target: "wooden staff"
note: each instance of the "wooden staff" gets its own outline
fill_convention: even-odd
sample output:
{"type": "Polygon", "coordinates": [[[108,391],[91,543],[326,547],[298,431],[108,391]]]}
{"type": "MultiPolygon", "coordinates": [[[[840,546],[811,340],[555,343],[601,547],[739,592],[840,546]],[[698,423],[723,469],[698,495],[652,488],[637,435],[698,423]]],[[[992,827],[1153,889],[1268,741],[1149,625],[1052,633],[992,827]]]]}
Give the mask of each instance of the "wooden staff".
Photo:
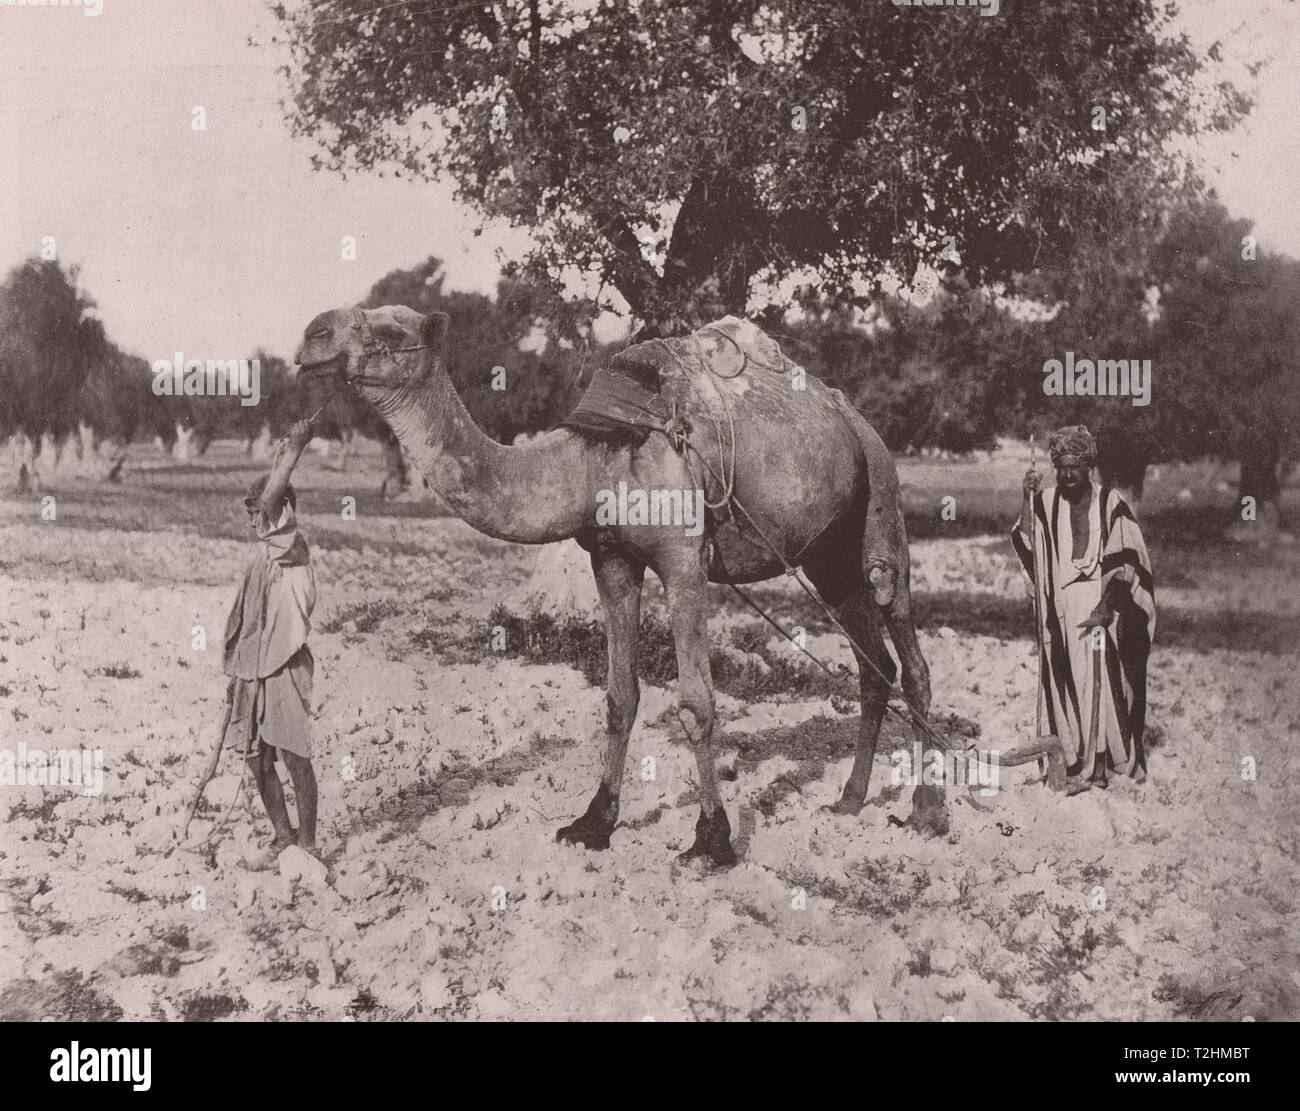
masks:
{"type": "Polygon", "coordinates": [[[204,771],[199,781],[180,834],[180,842],[183,847],[187,840],[188,830],[207,786],[215,774],[219,764],[226,730],[232,713],[232,702],[231,693],[228,687],[225,703],[223,719],[204,771]]]}
{"type": "MultiPolygon", "coordinates": [[[[1066,787],[1066,776],[1063,749],[1059,736],[1043,733],[1042,708],[1045,695],[1044,650],[1042,633],[1041,594],[1044,568],[1039,565],[1037,538],[1037,522],[1031,499],[1030,528],[1030,541],[1034,564],[1034,595],[1035,643],[1037,654],[1036,721],[1036,734],[1039,753],[1047,757],[1047,777],[1050,788],[1055,791],[1064,791],[1066,787]]],[[[1031,468],[1036,471],[1036,443],[1031,435],[1031,468]]]]}

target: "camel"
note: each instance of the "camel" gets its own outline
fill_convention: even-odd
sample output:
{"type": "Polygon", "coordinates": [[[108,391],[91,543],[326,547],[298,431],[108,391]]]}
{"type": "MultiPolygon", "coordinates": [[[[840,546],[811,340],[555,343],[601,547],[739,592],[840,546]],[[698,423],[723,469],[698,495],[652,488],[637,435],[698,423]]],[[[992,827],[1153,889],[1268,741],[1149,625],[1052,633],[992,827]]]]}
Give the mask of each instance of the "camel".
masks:
{"type": "MultiPolygon", "coordinates": [[[[348,383],[389,424],[415,464],[454,513],[483,534],[526,545],[574,539],[589,555],[604,613],[608,652],[604,774],[584,815],[557,831],[557,840],[595,850],[608,848],[617,822],[627,748],[640,700],[636,663],[642,583],[648,566],[663,583],[678,667],[677,716],[698,764],[700,810],[693,843],[678,860],[706,859],[723,868],[737,862],[714,765],[715,702],[710,670],[707,619],[709,583],[751,583],[773,578],[787,569],[766,544],[776,545],[786,562],[800,567],[856,645],[862,717],[852,769],[833,813],[857,816],[864,804],[882,718],[897,671],[884,643],[882,626],[888,629],[901,664],[903,692],[923,720],[930,705],[929,675],[910,613],[909,557],[895,465],[883,441],[843,395],[812,377],[747,362],[727,378],[681,361],[659,340],[632,346],[611,361],[610,371],[642,376],[653,363],[660,397],[684,419],[713,477],[657,432],[642,440],[603,436],[563,427],[516,446],[499,444],[477,428],[446,372],[448,317],[393,307],[329,310],[311,320],[295,358],[301,374],[348,383]],[[710,502],[718,502],[730,452],[729,434],[734,435],[733,494],[751,517],[723,508],[709,512],[703,530],[664,525],[597,523],[597,508],[612,489],[694,492],[703,482],[710,502]]],[[[916,786],[907,824],[928,835],[947,831],[942,787],[916,786]]],[[[914,739],[927,751],[933,741],[917,722],[914,739]]],[[[751,325],[727,318],[759,335],[782,360],[779,347],[751,325]]]]}

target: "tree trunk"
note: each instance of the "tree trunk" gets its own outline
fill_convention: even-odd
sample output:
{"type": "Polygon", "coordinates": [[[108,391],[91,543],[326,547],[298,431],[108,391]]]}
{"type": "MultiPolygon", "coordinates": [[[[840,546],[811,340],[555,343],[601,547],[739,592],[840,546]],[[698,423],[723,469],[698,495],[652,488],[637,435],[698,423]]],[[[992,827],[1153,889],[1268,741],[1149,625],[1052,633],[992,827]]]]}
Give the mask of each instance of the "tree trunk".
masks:
{"type": "Polygon", "coordinates": [[[36,468],[52,474],[57,474],[60,465],[62,453],[62,446],[54,433],[47,431],[41,434],[36,460],[36,468]]]}
{"type": "Polygon", "coordinates": [[[269,460],[272,456],[273,441],[269,422],[263,423],[256,437],[252,440],[250,450],[253,458],[259,461],[269,460]]]}
{"type": "Polygon", "coordinates": [[[1102,436],[1099,446],[1097,466],[1102,481],[1118,490],[1132,508],[1136,508],[1143,495],[1149,459],[1148,451],[1128,437],[1112,436],[1102,436]]]}
{"type": "Polygon", "coordinates": [[[77,429],[80,445],[80,472],[98,480],[105,480],[116,483],[120,480],[120,473],[129,449],[129,440],[119,435],[115,435],[99,438],[95,429],[85,421],[80,421],[77,429]]]}
{"type": "Polygon", "coordinates": [[[175,425],[176,436],[173,451],[174,458],[179,461],[188,461],[191,456],[191,443],[194,430],[186,427],[178,421],[175,425]]]}
{"type": "Polygon", "coordinates": [[[103,476],[108,482],[116,484],[120,482],[120,472],[127,458],[129,448],[129,444],[118,441],[111,441],[101,447],[101,455],[104,456],[103,462],[104,468],[103,476]]]}
{"type": "Polygon", "coordinates": [[[528,582],[515,597],[512,607],[526,616],[548,615],[558,620],[574,619],[589,622],[603,622],[603,612],[588,555],[573,539],[543,546],[528,582]]]}
{"type": "Polygon", "coordinates": [[[13,434],[8,440],[6,453],[9,458],[9,465],[14,467],[16,474],[16,491],[24,495],[40,488],[39,477],[36,470],[36,454],[33,447],[33,442],[25,433],[19,432],[13,434]]]}
{"type": "Polygon", "coordinates": [[[1279,500],[1281,489],[1280,452],[1265,450],[1254,456],[1241,461],[1238,495],[1237,520],[1227,533],[1228,538],[1236,542],[1268,544],[1276,539],[1279,529],[1279,500]],[[1251,498],[1254,502],[1245,502],[1245,498],[1251,498]]]}

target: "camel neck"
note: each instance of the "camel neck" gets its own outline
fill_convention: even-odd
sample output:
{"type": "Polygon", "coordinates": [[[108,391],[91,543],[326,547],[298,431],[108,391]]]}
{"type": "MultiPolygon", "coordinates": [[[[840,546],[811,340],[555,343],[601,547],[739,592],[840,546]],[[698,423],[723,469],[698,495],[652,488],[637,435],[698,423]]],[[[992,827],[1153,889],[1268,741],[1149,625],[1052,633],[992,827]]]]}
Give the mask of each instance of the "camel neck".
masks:
{"type": "Polygon", "coordinates": [[[570,538],[591,518],[594,501],[588,487],[587,447],[577,434],[560,429],[518,446],[506,446],[491,439],[475,423],[445,372],[438,368],[424,384],[376,397],[366,390],[421,473],[456,515],[476,530],[497,538],[520,543],[543,543],[570,538]]]}

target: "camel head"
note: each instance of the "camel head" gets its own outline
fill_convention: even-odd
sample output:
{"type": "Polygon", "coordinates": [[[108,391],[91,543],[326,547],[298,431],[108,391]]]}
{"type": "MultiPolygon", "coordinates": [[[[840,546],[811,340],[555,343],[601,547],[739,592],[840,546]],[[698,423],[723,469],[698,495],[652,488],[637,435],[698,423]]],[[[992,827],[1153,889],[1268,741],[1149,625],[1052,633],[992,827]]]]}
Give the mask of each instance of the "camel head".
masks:
{"type": "Polygon", "coordinates": [[[349,383],[374,400],[428,381],[438,368],[444,367],[448,321],[445,313],[434,312],[424,315],[404,306],[387,306],[371,309],[336,309],[319,314],[309,324],[294,359],[303,376],[349,383]]]}

